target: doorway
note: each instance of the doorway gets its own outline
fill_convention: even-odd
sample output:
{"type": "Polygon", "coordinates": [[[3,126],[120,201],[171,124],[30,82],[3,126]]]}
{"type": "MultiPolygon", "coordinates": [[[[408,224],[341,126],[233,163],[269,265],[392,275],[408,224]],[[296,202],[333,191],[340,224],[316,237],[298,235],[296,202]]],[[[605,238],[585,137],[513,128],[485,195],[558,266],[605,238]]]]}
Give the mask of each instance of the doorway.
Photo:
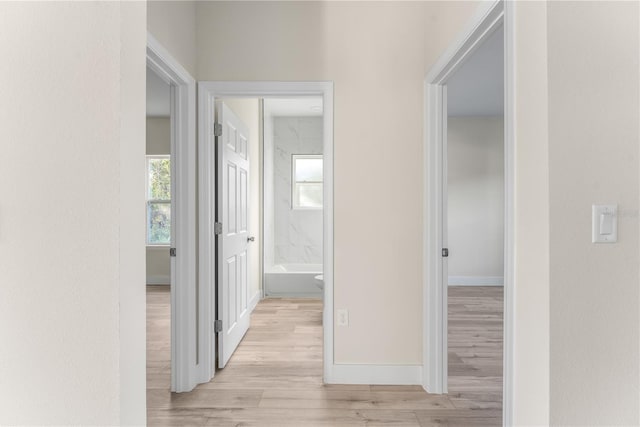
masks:
{"type": "Polygon", "coordinates": [[[199,381],[196,333],[197,325],[196,304],[196,198],[195,81],[155,38],[148,34],[146,54],[148,89],[151,96],[148,106],[151,117],[148,122],[148,135],[150,139],[147,153],[151,153],[146,160],[147,174],[147,215],[148,279],[154,284],[169,283],[170,326],[170,391],[183,392],[192,390],[199,381]],[[159,94],[158,99],[153,99],[154,94],[159,94]]]}
{"type": "Polygon", "coordinates": [[[168,390],[172,388],[172,373],[176,370],[172,363],[172,333],[171,322],[166,323],[166,319],[171,319],[171,290],[175,283],[175,265],[169,252],[175,243],[175,204],[172,197],[176,195],[175,190],[175,176],[173,169],[171,123],[171,83],[164,80],[153,69],[146,67],[146,137],[145,184],[146,210],[145,214],[146,230],[146,292],[147,324],[149,329],[155,330],[154,334],[148,337],[146,365],[147,381],[147,389],[159,387],[168,390]]]}
{"type": "Polygon", "coordinates": [[[323,82],[303,82],[293,83],[271,82],[203,82],[199,84],[200,144],[199,148],[200,220],[200,283],[199,287],[201,324],[206,326],[200,330],[200,360],[206,362],[208,378],[213,378],[216,371],[216,357],[219,353],[220,341],[213,338],[212,329],[205,327],[222,321],[218,330],[228,328],[225,317],[216,318],[216,314],[224,312],[227,300],[219,298],[213,285],[222,271],[216,271],[215,262],[220,250],[215,239],[215,227],[221,227],[224,231],[224,224],[217,226],[215,188],[218,184],[215,178],[221,167],[220,160],[216,165],[215,138],[222,135],[223,129],[216,129],[216,120],[222,110],[218,103],[219,99],[240,98],[286,98],[321,97],[324,108],[324,119],[322,123],[322,141],[323,157],[322,172],[324,179],[322,190],[323,207],[322,212],[322,272],[324,287],[322,291],[325,303],[322,316],[324,328],[323,344],[324,376],[325,381],[330,377],[333,364],[333,305],[333,188],[332,184],[333,168],[332,154],[333,146],[332,84],[323,82]]]}
{"type": "Polygon", "coordinates": [[[221,96],[215,98],[215,167],[216,209],[215,213],[216,253],[216,317],[216,348],[213,381],[198,387],[196,391],[217,385],[222,389],[229,382],[247,387],[262,387],[270,382],[281,384],[287,379],[309,386],[322,384],[323,242],[324,184],[323,133],[324,121],[321,97],[248,97],[221,96]]]}
{"type": "MultiPolygon", "coordinates": [[[[495,285],[503,282],[503,293],[494,297],[503,301],[503,328],[495,330],[504,348],[501,378],[498,377],[496,399],[502,405],[503,425],[511,425],[512,397],[512,364],[513,340],[512,335],[514,238],[513,234],[514,202],[513,81],[513,10],[508,2],[497,1],[483,6],[461,35],[460,39],[449,48],[427,75],[425,81],[426,132],[425,139],[425,229],[424,252],[425,256],[424,305],[425,323],[424,346],[424,388],[431,393],[447,393],[449,382],[449,347],[447,338],[449,313],[448,296],[450,279],[474,284],[495,285]],[[493,127],[494,131],[489,140],[502,142],[503,169],[499,174],[503,181],[497,188],[502,187],[503,202],[497,206],[503,217],[498,228],[502,229],[502,240],[494,225],[491,235],[497,245],[491,251],[503,265],[488,267],[489,261],[482,266],[474,266],[476,273],[461,273],[457,278],[449,276],[450,258],[456,252],[459,256],[465,252],[449,246],[449,203],[447,199],[449,173],[447,144],[450,119],[455,122],[457,136],[468,123],[449,117],[450,84],[454,84],[457,72],[463,74],[465,66],[473,61],[474,56],[490,43],[502,48],[501,55],[487,75],[495,77],[496,67],[503,72],[504,78],[497,85],[504,90],[490,95],[502,101],[503,115],[501,124],[497,118],[492,125],[483,124],[487,129],[493,127]],[[502,135],[497,135],[496,130],[502,130],[502,135]],[[488,268],[479,274],[480,268],[488,268]]],[[[499,217],[494,202],[492,218],[480,220],[479,215],[472,216],[473,220],[485,225],[499,217]]],[[[467,79],[472,86],[480,76],[475,72],[472,79],[467,79]]],[[[477,223],[469,235],[480,235],[477,223]]],[[[487,102],[487,96],[477,96],[480,101],[487,102]]],[[[461,108],[472,106],[468,99],[461,108]]],[[[483,72],[492,67],[485,63],[483,72]]],[[[469,86],[461,92],[474,91],[469,86]]],[[[491,197],[484,197],[484,203],[491,197]]]]}
{"type": "Polygon", "coordinates": [[[472,393],[481,386],[482,392],[476,403],[492,411],[496,423],[500,421],[502,405],[503,360],[503,295],[505,256],[504,243],[505,228],[504,113],[504,29],[500,25],[451,76],[446,83],[447,113],[443,144],[444,187],[443,192],[443,247],[448,248],[448,256],[443,259],[443,281],[447,294],[447,390],[454,395],[472,393]]]}

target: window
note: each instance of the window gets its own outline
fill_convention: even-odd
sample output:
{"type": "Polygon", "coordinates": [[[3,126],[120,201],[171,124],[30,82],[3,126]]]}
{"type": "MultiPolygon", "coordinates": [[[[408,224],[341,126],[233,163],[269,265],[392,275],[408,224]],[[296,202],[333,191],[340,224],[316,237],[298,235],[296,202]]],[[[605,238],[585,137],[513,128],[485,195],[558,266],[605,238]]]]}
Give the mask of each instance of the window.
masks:
{"type": "Polygon", "coordinates": [[[147,197],[147,245],[169,245],[171,242],[171,179],[170,156],[147,156],[147,197]]]}
{"type": "Polygon", "coordinates": [[[297,209],[321,209],[323,204],[323,160],[322,155],[293,155],[292,160],[292,208],[297,209]]]}

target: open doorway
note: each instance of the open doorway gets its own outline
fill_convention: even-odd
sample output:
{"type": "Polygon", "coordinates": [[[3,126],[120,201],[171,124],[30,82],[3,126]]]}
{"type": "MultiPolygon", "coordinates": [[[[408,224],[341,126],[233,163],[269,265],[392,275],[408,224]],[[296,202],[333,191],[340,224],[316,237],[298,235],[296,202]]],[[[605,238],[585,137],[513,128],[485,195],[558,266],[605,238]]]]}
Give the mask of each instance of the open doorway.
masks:
{"type": "MultiPolygon", "coordinates": [[[[251,340],[250,320],[246,322],[240,317],[245,314],[244,300],[248,311],[262,297],[312,297],[310,312],[320,324],[314,339],[323,345],[317,346],[315,360],[319,373],[317,380],[322,382],[333,365],[332,330],[333,314],[332,304],[321,301],[331,301],[333,272],[332,253],[333,230],[332,201],[332,108],[323,108],[332,104],[332,87],[330,83],[204,82],[200,85],[200,220],[200,281],[201,309],[201,313],[215,320],[217,334],[214,339],[205,330],[201,336],[202,360],[209,360],[210,378],[216,375],[225,376],[229,371],[227,364],[240,342],[232,335],[241,330],[240,339],[246,332],[245,343],[251,340]],[[285,282],[273,283],[276,255],[276,233],[280,242],[294,240],[292,247],[280,249],[294,255],[293,245],[302,249],[296,263],[281,257],[280,269],[288,269],[286,278],[300,284],[288,288],[285,282]],[[252,151],[252,144],[245,145],[251,126],[245,125],[254,119],[242,120],[242,102],[259,106],[259,159],[246,158],[252,151]],[[286,152],[275,147],[274,126],[281,126],[293,135],[310,134],[302,138],[305,142],[286,152]],[[259,254],[258,265],[260,293],[256,293],[253,284],[244,285],[244,274],[255,276],[255,267],[244,268],[244,257],[257,250],[259,254]],[[252,190],[243,191],[245,180],[250,183],[257,170],[260,183],[260,201],[256,206],[254,196],[247,200],[254,205],[247,210],[243,201],[252,190]],[[273,108],[309,102],[313,97],[316,105],[287,118],[273,108]],[[302,224],[309,225],[315,217],[314,236],[292,236],[287,233],[302,224]],[[250,225],[257,211],[261,230],[246,229],[245,222],[250,225]],[[284,210],[276,210],[277,193],[283,194],[284,210]],[[212,230],[216,239],[207,239],[206,229],[212,230]],[[315,237],[315,246],[304,239],[315,237]],[[283,162],[276,164],[275,157],[281,155],[283,162]],[[317,146],[312,149],[304,145],[313,143],[317,146]],[[213,282],[217,283],[217,289],[207,285],[213,282]],[[293,271],[305,267],[309,272],[293,271]],[[216,373],[216,368],[226,367],[223,371],[216,373]],[[283,228],[275,227],[280,219],[283,228]],[[275,167],[283,169],[276,175],[275,167]],[[311,136],[314,125],[317,133],[311,136]],[[243,303],[238,305],[238,295],[243,303]],[[303,258],[314,262],[302,262],[303,258]]],[[[263,311],[277,311],[292,314],[287,308],[274,306],[263,311]]],[[[278,318],[256,320],[272,326],[278,324],[278,318]]],[[[280,319],[291,331],[295,330],[295,324],[289,319],[280,319]]],[[[282,354],[294,343],[288,342],[281,350],[282,354]]],[[[238,357],[265,358],[255,353],[252,357],[246,354],[238,357]]],[[[294,305],[299,308],[303,305],[299,299],[294,305]]],[[[263,304],[275,303],[266,299],[263,304]]],[[[308,371],[297,374],[308,376],[308,371]]]]}
{"type": "Polygon", "coordinates": [[[147,67],[146,116],[145,186],[146,210],[146,242],[147,329],[154,332],[147,338],[147,376],[148,388],[160,388],[166,390],[171,389],[171,300],[172,270],[170,251],[172,244],[172,233],[175,229],[172,223],[173,216],[172,196],[175,190],[172,183],[171,138],[171,85],[160,77],[155,71],[147,67]]]}
{"type": "Polygon", "coordinates": [[[146,157],[139,167],[146,168],[145,210],[147,266],[148,322],[156,322],[162,331],[148,343],[147,354],[149,380],[147,386],[160,386],[163,392],[183,392],[192,390],[200,380],[200,369],[198,364],[196,332],[197,328],[196,222],[196,172],[195,81],[173,57],[152,36],[148,34],[147,47],[147,125],[146,157]]]}
{"type": "Polygon", "coordinates": [[[504,239],[505,233],[504,76],[504,32],[502,26],[495,30],[451,76],[446,85],[446,104],[447,108],[444,162],[445,186],[443,190],[444,212],[443,246],[449,250],[443,266],[443,280],[447,287],[448,390],[450,394],[471,395],[480,385],[483,395],[474,396],[474,403],[488,410],[486,416],[494,415],[496,424],[501,423],[503,371],[503,313],[505,253],[504,239]]]}
{"type": "Polygon", "coordinates": [[[216,317],[218,321],[216,363],[217,375],[226,378],[232,375],[239,384],[245,380],[243,373],[262,368],[262,376],[283,371],[283,366],[305,366],[300,375],[322,377],[323,247],[323,121],[322,97],[222,97],[216,98],[216,247],[216,317]]]}
{"type": "Polygon", "coordinates": [[[464,399],[475,394],[472,389],[455,389],[465,382],[456,380],[455,375],[487,388],[487,393],[478,396],[477,407],[496,412],[488,415],[511,425],[512,407],[514,219],[514,129],[513,10],[508,2],[497,1],[480,7],[477,15],[427,74],[425,81],[426,132],[425,139],[425,259],[424,303],[425,323],[424,346],[424,388],[431,393],[451,393],[464,399]]]}

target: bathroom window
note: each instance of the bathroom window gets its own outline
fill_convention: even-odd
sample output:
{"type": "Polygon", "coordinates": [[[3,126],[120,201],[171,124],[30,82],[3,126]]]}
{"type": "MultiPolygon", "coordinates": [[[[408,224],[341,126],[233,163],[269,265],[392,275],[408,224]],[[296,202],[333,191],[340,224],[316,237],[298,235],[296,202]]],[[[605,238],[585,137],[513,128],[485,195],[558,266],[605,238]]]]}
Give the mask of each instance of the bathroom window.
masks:
{"type": "Polygon", "coordinates": [[[147,156],[146,193],[147,197],[147,245],[169,245],[171,241],[171,179],[170,156],[147,156]]]}
{"type": "Polygon", "coordinates": [[[321,209],[323,204],[323,155],[292,155],[292,209],[321,209]]]}

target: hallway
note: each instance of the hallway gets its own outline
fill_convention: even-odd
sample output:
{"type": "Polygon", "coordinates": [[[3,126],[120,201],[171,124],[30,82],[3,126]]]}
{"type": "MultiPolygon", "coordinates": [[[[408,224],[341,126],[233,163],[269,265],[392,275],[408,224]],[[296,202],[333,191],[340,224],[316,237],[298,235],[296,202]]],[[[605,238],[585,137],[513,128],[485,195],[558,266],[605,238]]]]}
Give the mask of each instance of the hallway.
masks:
{"type": "Polygon", "coordinates": [[[165,286],[147,286],[147,400],[149,425],[238,426],[362,426],[501,425],[502,357],[502,287],[450,288],[449,340],[450,344],[450,394],[442,396],[430,395],[418,386],[322,385],[322,301],[315,299],[265,299],[259,303],[252,315],[250,329],[225,369],[217,372],[213,381],[199,386],[191,393],[171,395],[168,390],[170,380],[169,289],[165,286]]]}

